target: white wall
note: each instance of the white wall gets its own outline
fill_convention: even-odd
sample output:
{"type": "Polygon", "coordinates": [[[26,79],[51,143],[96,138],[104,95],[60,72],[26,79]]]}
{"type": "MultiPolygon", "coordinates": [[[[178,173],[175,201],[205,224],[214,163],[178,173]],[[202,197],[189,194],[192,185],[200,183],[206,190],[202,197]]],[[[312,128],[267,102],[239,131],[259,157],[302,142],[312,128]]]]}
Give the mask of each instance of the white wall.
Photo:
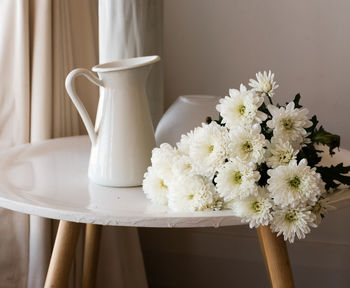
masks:
{"type": "Polygon", "coordinates": [[[320,120],[327,129],[342,136],[342,147],[350,148],[350,135],[349,131],[350,111],[350,1],[344,0],[308,0],[284,1],[270,0],[179,0],[175,1],[164,0],[164,34],[165,102],[168,107],[180,94],[204,93],[225,96],[229,88],[239,87],[240,82],[247,83],[248,79],[253,78],[256,71],[272,68],[281,87],[277,91],[276,100],[281,103],[291,100],[299,91],[303,97],[302,104],[309,108],[310,112],[318,115],[320,120]]]}
{"type": "MultiPolygon", "coordinates": [[[[265,0],[164,0],[164,50],[163,61],[165,72],[165,103],[167,107],[180,95],[201,93],[225,96],[229,88],[238,87],[241,82],[247,82],[258,70],[273,69],[280,85],[275,99],[283,103],[299,92],[304,96],[302,102],[312,113],[316,113],[325,128],[342,136],[342,146],[350,149],[350,135],[348,125],[350,118],[350,1],[302,0],[291,1],[265,0]]],[[[140,233],[151,287],[269,287],[260,253],[255,231],[243,226],[214,229],[142,229],[140,233]]],[[[305,239],[289,247],[291,261],[297,287],[350,287],[350,208],[331,213],[321,226],[305,239]]]]}

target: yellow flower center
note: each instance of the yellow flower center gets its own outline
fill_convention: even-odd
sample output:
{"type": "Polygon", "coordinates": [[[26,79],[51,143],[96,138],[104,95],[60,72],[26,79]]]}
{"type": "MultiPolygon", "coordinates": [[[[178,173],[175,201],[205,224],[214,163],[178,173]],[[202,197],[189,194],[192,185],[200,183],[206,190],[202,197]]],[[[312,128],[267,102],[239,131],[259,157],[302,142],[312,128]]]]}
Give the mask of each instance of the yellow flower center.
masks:
{"type": "Polygon", "coordinates": [[[253,146],[251,142],[247,141],[244,143],[243,142],[242,149],[243,151],[247,153],[252,152],[253,150],[253,146]]]}
{"type": "Polygon", "coordinates": [[[262,203],[258,201],[255,201],[252,205],[252,207],[253,211],[257,212],[261,212],[261,211],[263,207],[262,203]]]}
{"type": "Polygon", "coordinates": [[[291,155],[287,152],[281,152],[279,155],[279,162],[282,163],[289,163],[291,159],[291,155]]]}
{"type": "Polygon", "coordinates": [[[243,174],[242,176],[241,172],[237,171],[238,172],[234,172],[233,179],[234,184],[241,184],[242,182],[242,178],[243,174]]]}
{"type": "Polygon", "coordinates": [[[285,118],[286,119],[282,119],[281,122],[283,126],[286,130],[290,130],[292,129],[294,125],[293,126],[293,121],[291,119],[285,118]]]}
{"type": "Polygon", "coordinates": [[[165,181],[161,180],[160,183],[161,188],[164,189],[168,189],[168,186],[163,182],[165,181]]]}
{"type": "Polygon", "coordinates": [[[239,106],[238,110],[240,115],[244,115],[246,108],[243,104],[239,106]]]}
{"type": "Polygon", "coordinates": [[[261,85],[263,92],[267,93],[272,89],[272,85],[271,84],[268,80],[264,80],[261,84],[263,85],[261,85]]]}
{"type": "Polygon", "coordinates": [[[297,216],[296,212],[288,212],[290,213],[286,213],[285,216],[285,220],[291,223],[296,221],[298,220],[298,216],[297,216]]]}
{"type": "Polygon", "coordinates": [[[293,188],[297,189],[300,186],[301,182],[300,178],[297,176],[295,176],[295,177],[289,180],[289,185],[293,188]]]}
{"type": "Polygon", "coordinates": [[[190,170],[192,167],[193,166],[189,163],[187,164],[185,164],[185,168],[186,170],[190,170]]]}

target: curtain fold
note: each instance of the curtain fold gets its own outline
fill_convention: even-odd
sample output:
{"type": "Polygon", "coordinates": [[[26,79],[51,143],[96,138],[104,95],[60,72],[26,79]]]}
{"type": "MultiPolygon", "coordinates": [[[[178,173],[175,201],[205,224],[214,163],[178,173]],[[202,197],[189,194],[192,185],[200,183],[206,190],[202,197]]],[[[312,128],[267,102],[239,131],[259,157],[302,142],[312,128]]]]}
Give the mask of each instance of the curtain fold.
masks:
{"type": "MultiPolygon", "coordinates": [[[[89,69],[98,62],[98,1],[74,0],[1,0],[0,5],[0,83],[0,148],[57,137],[85,134],[85,129],[75,108],[66,93],[64,85],[66,76],[72,69],[80,67],[89,69]]],[[[0,208],[0,287],[27,287],[32,288],[43,287],[57,226],[57,222],[34,216],[28,216],[0,208]]],[[[102,34],[108,37],[102,48],[110,47],[99,55],[102,62],[121,58],[154,54],[161,54],[161,39],[162,1],[150,0],[141,1],[127,0],[112,1],[100,0],[99,7],[111,17],[108,26],[104,26],[111,34],[102,34]]],[[[146,278],[137,230],[133,228],[105,227],[102,234],[101,251],[98,268],[97,287],[147,287],[146,278]]],[[[163,111],[161,65],[155,66],[149,80],[148,91],[153,121],[157,123],[163,111]]],[[[92,119],[96,116],[98,97],[98,88],[84,79],[77,79],[76,85],[78,92],[92,119]]],[[[72,269],[69,287],[81,287],[83,240],[83,233],[80,238],[72,269]]]]}
{"type": "MultiPolygon", "coordinates": [[[[0,72],[1,76],[0,87],[0,147],[8,147],[12,145],[25,143],[29,141],[30,97],[29,85],[30,81],[29,73],[20,73],[21,69],[27,69],[29,66],[29,45],[28,26],[29,16],[27,12],[29,7],[27,1],[14,0],[5,0],[1,2],[0,17],[1,21],[0,30],[1,43],[0,48],[0,72]]],[[[29,251],[29,219],[26,215],[17,213],[4,209],[0,209],[0,282],[3,287],[26,287],[29,251]]]]}
{"type": "MultiPolygon", "coordinates": [[[[97,1],[71,0],[3,0],[0,4],[0,71],[2,76],[0,80],[0,148],[28,142],[34,142],[55,137],[77,135],[85,132],[77,112],[65,92],[64,83],[67,73],[78,66],[89,68],[98,62],[97,27],[97,1]]],[[[30,216],[0,209],[0,287],[28,287],[32,288],[43,287],[52,248],[56,224],[50,220],[34,216],[30,216]]],[[[81,83],[77,88],[90,113],[94,118],[98,99],[98,88],[81,83]]],[[[81,236],[71,275],[70,287],[81,287],[81,272],[83,239],[81,236]]]]}
{"type": "Polygon", "coordinates": [[[30,109],[30,78],[29,73],[20,73],[21,70],[28,69],[29,65],[29,17],[28,13],[29,5],[27,1],[15,0],[3,0],[1,4],[0,15],[1,22],[0,29],[1,40],[0,51],[0,70],[1,74],[0,97],[0,138],[2,147],[25,143],[29,141],[30,109]]]}
{"type": "MultiPolygon", "coordinates": [[[[30,142],[34,142],[51,138],[52,132],[52,66],[52,20],[51,16],[52,8],[52,1],[39,1],[35,0],[29,2],[29,29],[28,33],[29,41],[29,55],[30,63],[29,67],[30,87],[30,142]]],[[[29,216],[29,254],[28,277],[28,287],[42,287],[45,278],[49,260],[49,256],[52,248],[51,241],[51,221],[37,216],[29,216]]]]}
{"type": "MultiPolygon", "coordinates": [[[[78,113],[66,94],[64,84],[66,75],[77,66],[89,68],[97,63],[97,8],[96,3],[82,0],[77,1],[57,0],[49,1],[31,0],[29,10],[30,20],[29,43],[30,47],[31,113],[30,141],[34,142],[56,137],[68,136],[82,134],[83,130],[78,113]],[[86,14],[89,17],[81,17],[86,14]],[[89,26],[89,30],[84,28],[89,26]]],[[[53,244],[52,239],[54,229],[53,221],[34,216],[30,216],[28,288],[42,287],[45,279],[53,244]]],[[[81,282],[80,275],[77,271],[81,271],[82,246],[83,242],[81,237],[74,264],[73,272],[70,283],[71,287],[79,287],[81,282]]],[[[90,111],[94,116],[93,109],[97,104],[97,90],[94,86],[88,91],[84,91],[82,99],[90,103],[90,111]]],[[[82,89],[78,87],[80,94],[82,89]]]]}

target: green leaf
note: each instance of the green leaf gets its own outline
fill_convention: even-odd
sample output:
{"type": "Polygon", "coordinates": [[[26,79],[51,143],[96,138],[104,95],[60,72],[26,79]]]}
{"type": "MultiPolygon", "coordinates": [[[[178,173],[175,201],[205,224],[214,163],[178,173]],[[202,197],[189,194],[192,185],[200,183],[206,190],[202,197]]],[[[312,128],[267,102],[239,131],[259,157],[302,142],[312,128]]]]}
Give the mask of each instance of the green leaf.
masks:
{"type": "Polygon", "coordinates": [[[312,134],[310,135],[312,136],[314,132],[314,129],[315,131],[317,125],[319,122],[316,115],[315,115],[309,120],[312,122],[312,126],[306,129],[307,132],[312,134]]]}
{"type": "Polygon", "coordinates": [[[205,122],[207,124],[209,124],[214,121],[218,124],[222,126],[226,126],[224,125],[226,124],[222,123],[223,119],[221,115],[219,115],[219,119],[217,120],[213,120],[210,116],[206,117],[205,122]]]}
{"type": "Polygon", "coordinates": [[[315,129],[312,134],[311,137],[312,142],[315,143],[326,145],[329,147],[329,151],[330,155],[332,155],[336,153],[333,151],[335,148],[339,148],[340,144],[340,136],[336,135],[326,131],[321,125],[319,129],[315,129]]]}
{"type": "Polygon", "coordinates": [[[219,118],[218,120],[215,120],[216,123],[222,126],[226,126],[225,125],[223,122],[223,117],[221,115],[220,113],[219,118]]]}
{"type": "Polygon", "coordinates": [[[267,173],[268,169],[269,169],[265,162],[259,165],[257,169],[258,170],[260,174],[260,178],[258,182],[258,185],[263,187],[263,186],[267,185],[267,181],[269,177],[267,173]]]}
{"type": "Polygon", "coordinates": [[[259,108],[258,110],[264,113],[268,116],[266,120],[262,122],[260,126],[261,126],[261,132],[265,137],[266,139],[270,140],[272,138],[273,132],[270,128],[267,127],[267,121],[271,119],[272,117],[272,116],[268,109],[267,110],[267,106],[264,102],[259,108]]]}
{"type": "Polygon", "coordinates": [[[260,111],[266,114],[271,117],[272,117],[272,116],[268,109],[267,110],[267,105],[265,103],[261,103],[263,104],[257,109],[260,111]]]}
{"type": "Polygon", "coordinates": [[[302,107],[299,103],[299,102],[301,98],[301,96],[299,92],[295,97],[293,101],[295,105],[295,108],[302,108],[302,107]]]}
{"type": "Polygon", "coordinates": [[[310,143],[301,149],[297,156],[297,158],[298,162],[303,159],[307,159],[308,163],[309,166],[314,167],[321,161],[321,157],[317,154],[324,152],[316,149],[312,143],[310,143]]]}
{"type": "Polygon", "coordinates": [[[326,188],[327,190],[331,188],[337,188],[340,184],[334,181],[337,181],[341,183],[346,185],[350,185],[350,176],[344,175],[350,172],[350,166],[344,166],[343,163],[339,163],[339,164],[335,166],[325,167],[321,166],[316,168],[317,172],[321,174],[322,179],[326,184],[326,188]]]}

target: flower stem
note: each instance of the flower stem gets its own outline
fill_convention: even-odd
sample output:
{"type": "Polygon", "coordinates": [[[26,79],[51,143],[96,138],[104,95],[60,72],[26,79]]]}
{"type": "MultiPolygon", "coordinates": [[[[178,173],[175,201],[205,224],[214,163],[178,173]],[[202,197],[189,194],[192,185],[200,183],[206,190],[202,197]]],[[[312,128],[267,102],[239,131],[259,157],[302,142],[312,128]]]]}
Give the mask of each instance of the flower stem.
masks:
{"type": "Polygon", "coordinates": [[[273,104],[273,103],[271,98],[268,94],[267,96],[269,100],[269,102],[272,106],[273,104]]]}

